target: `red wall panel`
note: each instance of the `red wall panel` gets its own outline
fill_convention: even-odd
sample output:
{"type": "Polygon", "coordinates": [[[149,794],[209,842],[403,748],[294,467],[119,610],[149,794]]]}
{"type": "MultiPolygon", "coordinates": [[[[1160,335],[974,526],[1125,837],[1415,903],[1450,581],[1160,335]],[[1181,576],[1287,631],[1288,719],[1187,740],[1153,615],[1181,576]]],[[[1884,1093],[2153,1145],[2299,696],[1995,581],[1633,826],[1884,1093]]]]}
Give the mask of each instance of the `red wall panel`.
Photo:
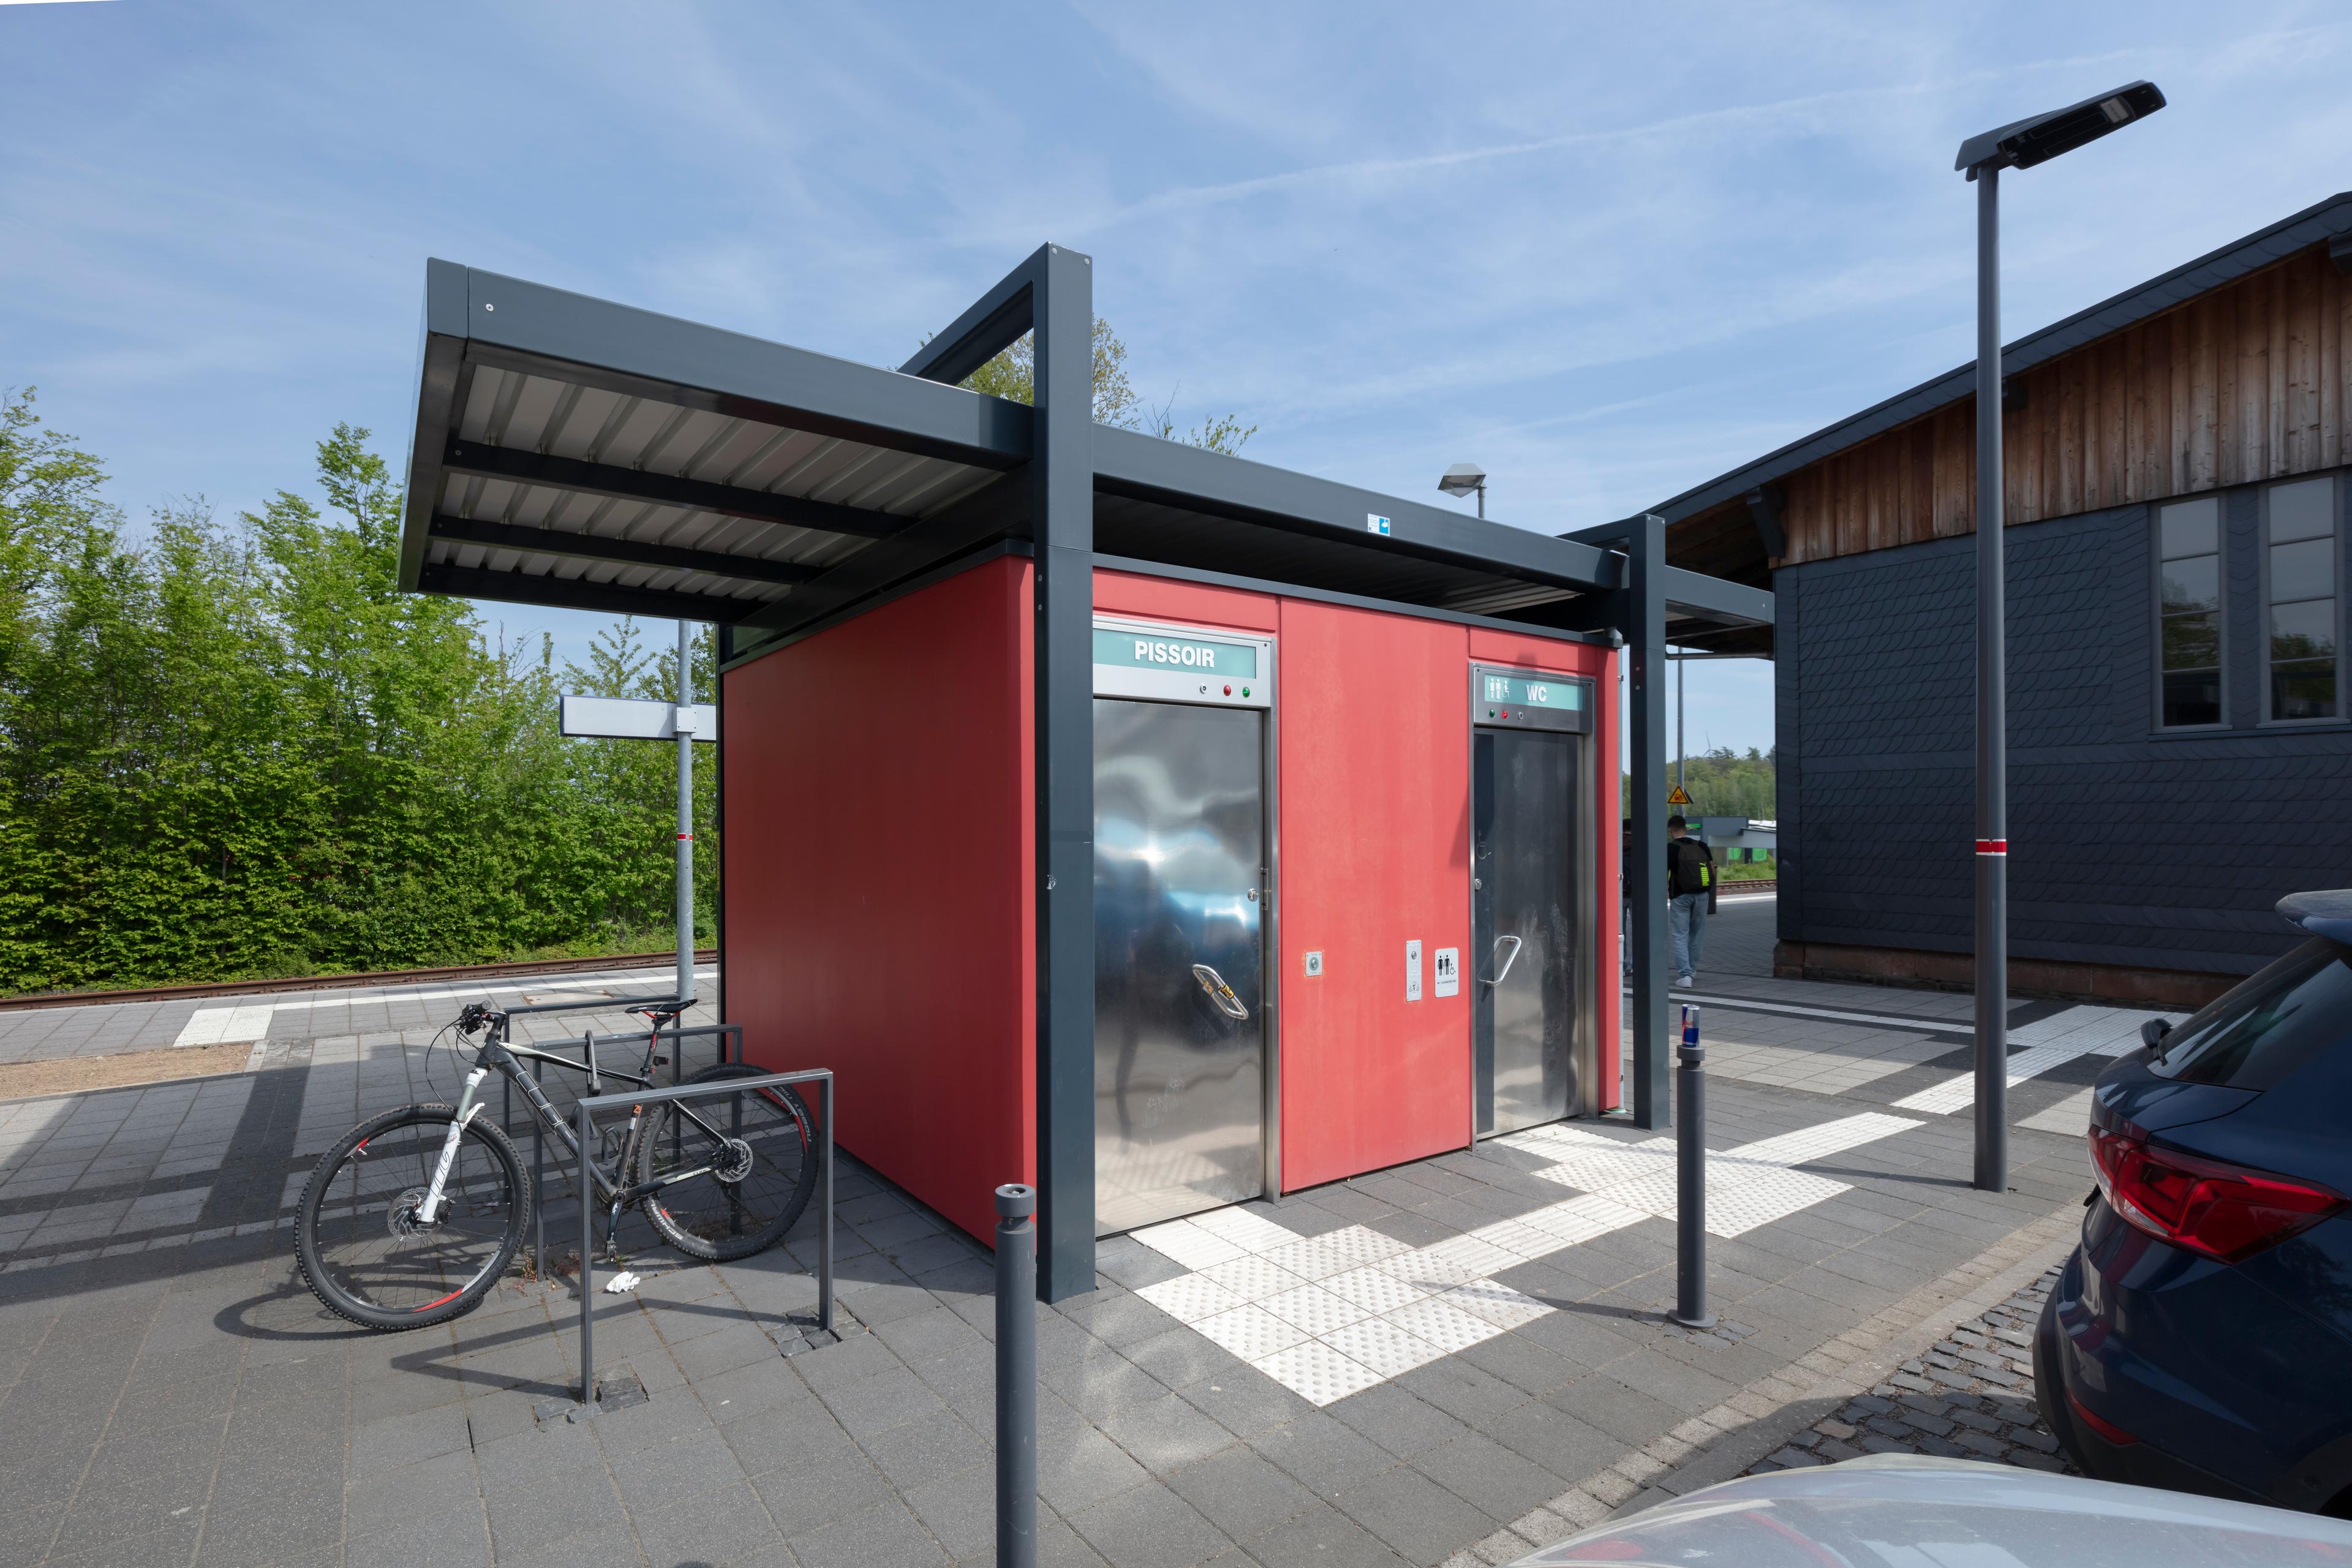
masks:
{"type": "Polygon", "coordinates": [[[1469,751],[1466,628],[1454,625],[1297,600],[1282,600],[1277,659],[1281,823],[1280,953],[1283,1187],[1292,1191],[1468,1144],[1471,1134],[1471,995],[1434,996],[1434,951],[1469,948],[1469,751]],[[1405,942],[1423,942],[1423,999],[1405,1001],[1405,942]],[[1322,951],[1324,974],[1304,977],[1303,953],[1322,951]]]}
{"type": "Polygon", "coordinates": [[[1138,574],[1097,570],[1094,575],[1094,605],[1098,612],[1273,634],[1279,628],[1279,601],[1268,595],[1138,574]]]}
{"type": "Polygon", "coordinates": [[[750,1060],[776,1070],[824,1066],[835,1070],[838,1142],[979,1238],[993,1236],[992,1186],[1034,1180],[1034,787],[1030,564],[1008,557],[962,574],[727,673],[722,681],[726,1003],[750,1060]]]}
{"type": "Polygon", "coordinates": [[[1589,677],[1595,682],[1594,765],[1589,783],[1594,793],[1596,842],[1588,847],[1584,865],[1598,880],[1601,895],[1596,900],[1599,998],[1599,1109],[1617,1106],[1622,1021],[1619,943],[1622,907],[1619,878],[1622,855],[1620,729],[1617,653],[1604,647],[1568,643],[1475,626],[1469,633],[1470,660],[1589,677]]]}

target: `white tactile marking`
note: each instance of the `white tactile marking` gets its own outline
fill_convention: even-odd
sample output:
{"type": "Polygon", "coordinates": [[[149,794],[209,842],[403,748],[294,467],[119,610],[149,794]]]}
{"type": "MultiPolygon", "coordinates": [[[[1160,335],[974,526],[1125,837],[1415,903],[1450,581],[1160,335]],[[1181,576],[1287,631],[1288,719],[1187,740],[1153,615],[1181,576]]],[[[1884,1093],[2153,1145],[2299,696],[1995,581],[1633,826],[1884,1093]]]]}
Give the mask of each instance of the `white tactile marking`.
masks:
{"type": "Polygon", "coordinates": [[[1292,1242],[1271,1249],[1261,1255],[1265,1260],[1306,1281],[1315,1281],[1364,1267],[1347,1248],[1328,1243],[1325,1238],[1311,1238],[1292,1242]]]}
{"type": "Polygon", "coordinates": [[[1324,1342],[1356,1362],[1373,1370],[1383,1379],[1394,1377],[1442,1358],[1445,1352],[1383,1318],[1372,1317],[1344,1326],[1322,1337],[1324,1342]]]}
{"type": "Polygon", "coordinates": [[[1297,1234],[1243,1206],[1231,1206],[1192,1215],[1187,1223],[1249,1252],[1257,1253],[1297,1240],[1297,1234]]]}
{"type": "Polygon", "coordinates": [[[1753,1163],[1791,1166],[1811,1163],[1919,1125],[1915,1120],[1869,1111],[1742,1145],[1720,1158],[1753,1163]]]}
{"type": "Polygon", "coordinates": [[[1261,1303],[1268,1312],[1310,1334],[1322,1334],[1370,1316],[1367,1309],[1344,1297],[1316,1285],[1304,1285],[1297,1289],[1267,1299],[1261,1303]]]}
{"type": "Polygon", "coordinates": [[[1440,1298],[1426,1298],[1385,1315],[1385,1321],[1449,1353],[1467,1348],[1505,1331],[1501,1326],[1475,1316],[1440,1298]]]}
{"type": "Polygon", "coordinates": [[[173,1048],[258,1041],[267,1036],[277,1004],[257,1004],[198,1009],[189,1019],[173,1043],[173,1048]]]}
{"type": "Polygon", "coordinates": [[[1406,1282],[1381,1268],[1366,1266],[1322,1279],[1322,1289],[1351,1301],[1375,1314],[1389,1311],[1431,1293],[1426,1288],[1406,1282]]]}
{"type": "Polygon", "coordinates": [[[1200,1275],[1222,1286],[1244,1301],[1258,1301],[1309,1284],[1307,1279],[1276,1265],[1264,1255],[1245,1255],[1200,1270],[1200,1275]]]}
{"type": "Polygon", "coordinates": [[[1308,1339],[1264,1359],[1259,1368],[1320,1407],[1385,1381],[1385,1375],[1352,1359],[1328,1343],[1308,1339]]]}
{"type": "Polygon", "coordinates": [[[1202,1334],[1242,1359],[1256,1365],[1272,1354],[1308,1338],[1305,1331],[1275,1316],[1260,1306],[1250,1303],[1192,1324],[1202,1334]]]}
{"type": "Polygon", "coordinates": [[[1188,1268],[1199,1269],[1236,1258],[1250,1250],[1199,1226],[1189,1219],[1180,1219],[1133,1232],[1133,1238],[1160,1251],[1188,1268]]]}
{"type": "MultiPolygon", "coordinates": [[[[1309,1401],[1321,1406],[1532,1321],[1555,1309],[1492,1278],[1509,1268],[1675,1210],[1675,1142],[1659,1137],[1631,1142],[1555,1124],[1496,1141],[1554,1163],[1534,1173],[1580,1191],[1576,1196],[1418,1248],[1360,1225],[1306,1238],[1255,1211],[1234,1207],[1148,1227],[1130,1234],[1189,1270],[1136,1293],[1309,1401]]],[[[1849,1190],[1843,1183],[1794,1168],[1922,1124],[1913,1119],[1869,1111],[1708,1155],[1707,1229],[1730,1237],[1849,1190]]]]}
{"type": "MultiPolygon", "coordinates": [[[[2078,1006],[2010,1031],[2009,1045],[2027,1047],[2007,1058],[2007,1083],[2012,1087],[2085,1055],[2123,1056],[2140,1047],[2140,1028],[2147,1019],[2168,1016],[2144,1010],[2078,1006]]],[[[1973,1105],[1974,1074],[1956,1076],[1895,1102],[1895,1108],[1932,1114],[1949,1114],[1973,1105]]]]}
{"type": "Polygon", "coordinates": [[[1548,1305],[1494,1279],[1478,1279],[1437,1297],[1437,1300],[1503,1329],[1514,1329],[1552,1310],[1548,1305]]]}
{"type": "Polygon", "coordinates": [[[1197,1326],[1202,1321],[1243,1305],[1243,1298],[1202,1272],[1193,1272],[1143,1288],[1136,1293],[1180,1321],[1197,1326]]]}

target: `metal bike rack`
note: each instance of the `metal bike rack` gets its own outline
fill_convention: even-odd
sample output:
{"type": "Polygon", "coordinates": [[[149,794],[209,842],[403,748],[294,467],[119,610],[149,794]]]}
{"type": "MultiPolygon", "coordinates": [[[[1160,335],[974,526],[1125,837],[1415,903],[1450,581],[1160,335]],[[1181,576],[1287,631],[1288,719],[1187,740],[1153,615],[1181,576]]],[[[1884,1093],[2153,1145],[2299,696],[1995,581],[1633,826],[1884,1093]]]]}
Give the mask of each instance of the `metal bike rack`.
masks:
{"type": "MultiPolygon", "coordinates": [[[[670,1068],[675,1083],[684,1073],[683,1041],[690,1037],[717,1037],[719,1049],[713,1066],[742,1061],[740,1024],[722,1024],[601,1035],[590,1032],[581,1037],[543,1043],[523,1042],[523,1049],[556,1054],[576,1047],[581,1051],[584,1067],[596,1046],[629,1045],[663,1040],[673,1041],[670,1068]]],[[[543,1283],[547,1278],[545,1260],[543,1159],[544,1129],[537,1115],[530,1117],[532,1142],[533,1240],[531,1256],[534,1276],[543,1283]]],[[[512,1139],[511,1083],[502,1079],[501,1130],[512,1139]]],[[[593,1005],[567,1002],[509,1010],[513,1012],[577,1010],[593,1005]]],[[[544,1092],[543,1063],[534,1058],[530,1063],[532,1077],[544,1092]]],[[[670,998],[633,999],[633,1005],[674,1000],[670,998]]],[[[591,1068],[591,1085],[596,1076],[591,1068]]]]}
{"type": "MultiPolygon", "coordinates": [[[[582,1210],[579,1283],[581,1293],[581,1403],[589,1405],[595,1399],[593,1344],[593,1271],[595,1201],[591,1160],[594,1111],[707,1098],[814,1081],[819,1085],[820,1161],[819,1205],[818,1329],[830,1333],[835,1329],[833,1222],[834,1083],[831,1069],[806,1069],[720,1081],[583,1097],[576,1103],[576,1131],[580,1147],[579,1194],[582,1210]]],[[[718,1026],[720,1030],[740,1026],[718,1026]]]]}

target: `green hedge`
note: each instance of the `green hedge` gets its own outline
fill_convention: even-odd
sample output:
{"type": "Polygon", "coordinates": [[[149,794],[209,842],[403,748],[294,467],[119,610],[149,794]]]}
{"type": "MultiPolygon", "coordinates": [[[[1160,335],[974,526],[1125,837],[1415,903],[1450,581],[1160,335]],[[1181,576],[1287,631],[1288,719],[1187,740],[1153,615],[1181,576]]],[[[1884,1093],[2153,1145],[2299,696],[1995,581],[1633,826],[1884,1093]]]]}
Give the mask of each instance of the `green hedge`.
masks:
{"type": "MultiPolygon", "coordinates": [[[[363,431],[341,425],[318,449],[318,500],[289,491],[222,526],[200,500],[164,510],[137,531],[104,500],[98,459],[36,419],[29,391],[0,405],[0,993],[479,962],[538,953],[664,946],[671,922],[675,752],[646,742],[563,741],[557,733],[558,690],[667,697],[675,675],[629,625],[599,640],[587,668],[553,667],[550,651],[492,647],[470,605],[396,591],[400,492],[363,431]]],[[[705,830],[697,841],[699,922],[708,937],[715,908],[717,836],[705,830]]],[[[709,827],[715,780],[698,769],[698,818],[709,827]]],[[[697,689],[710,689],[706,643],[697,689]]]]}

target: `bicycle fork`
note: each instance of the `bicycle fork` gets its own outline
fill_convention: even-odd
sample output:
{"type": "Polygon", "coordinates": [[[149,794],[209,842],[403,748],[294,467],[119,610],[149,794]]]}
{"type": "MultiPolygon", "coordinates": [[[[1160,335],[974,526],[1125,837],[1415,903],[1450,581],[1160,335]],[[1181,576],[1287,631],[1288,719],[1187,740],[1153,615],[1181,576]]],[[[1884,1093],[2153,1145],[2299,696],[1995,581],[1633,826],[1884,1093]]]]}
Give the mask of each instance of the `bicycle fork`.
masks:
{"type": "Polygon", "coordinates": [[[467,1125],[481,1108],[475,1099],[476,1090],[488,1074],[488,1069],[478,1067],[466,1079],[457,1114],[450,1124],[437,1163],[418,1214],[418,1223],[423,1226],[434,1225],[442,1206],[446,1181],[455,1163],[461,1137],[467,1125]]]}

